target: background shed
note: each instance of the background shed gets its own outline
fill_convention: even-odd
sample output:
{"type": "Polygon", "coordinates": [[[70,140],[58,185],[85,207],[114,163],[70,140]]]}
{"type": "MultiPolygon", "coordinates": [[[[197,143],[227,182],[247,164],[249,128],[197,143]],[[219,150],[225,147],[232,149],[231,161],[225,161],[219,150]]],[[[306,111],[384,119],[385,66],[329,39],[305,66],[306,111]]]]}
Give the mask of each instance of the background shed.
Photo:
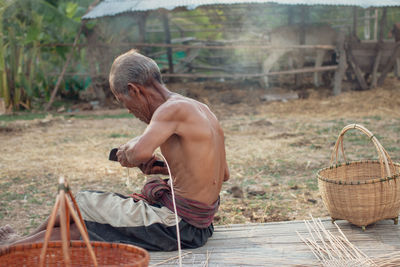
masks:
{"type": "MultiPolygon", "coordinates": [[[[389,17],[390,22],[383,25],[382,36],[386,36],[390,26],[395,19],[398,9],[390,10],[387,16],[386,7],[394,7],[400,5],[399,1],[325,1],[321,0],[311,1],[264,1],[258,0],[244,1],[237,0],[221,1],[199,0],[184,1],[180,0],[170,1],[123,1],[107,0],[101,2],[82,18],[86,20],[91,19],[105,18],[114,30],[122,30],[121,40],[113,42],[114,52],[107,48],[108,53],[100,52],[101,60],[97,60],[104,68],[118,54],[131,48],[139,49],[143,53],[155,59],[164,73],[164,77],[179,77],[196,79],[212,78],[235,79],[258,78],[263,76],[260,66],[265,56],[269,52],[268,39],[267,35],[270,30],[278,26],[288,24],[300,24],[305,25],[325,23],[365,40],[378,40],[378,22],[381,17],[389,17]],[[128,36],[126,25],[133,26],[128,36]],[[104,58],[105,53],[110,56],[104,58]]],[[[301,73],[302,70],[289,71],[284,69],[284,74],[301,73]]],[[[321,70],[332,71],[337,67],[329,67],[321,70]]],[[[95,46],[96,40],[91,40],[90,46],[95,46]]],[[[97,50],[92,49],[94,59],[97,50]]],[[[302,72],[310,72],[314,69],[306,69],[302,72]]],[[[89,39],[100,38],[96,36],[89,39]]],[[[269,75],[280,74],[276,72],[269,75]]],[[[103,68],[104,73],[108,72],[103,68]]]]}
{"type": "MultiPolygon", "coordinates": [[[[167,82],[185,79],[199,81],[210,79],[219,81],[234,80],[247,80],[265,88],[266,76],[273,84],[282,86],[295,83],[299,86],[298,81],[311,81],[309,73],[314,73],[314,82],[319,72],[325,75],[326,86],[333,87],[333,94],[341,93],[341,83],[348,69],[347,61],[353,57],[345,57],[345,38],[337,38],[338,43],[334,45],[307,44],[305,40],[306,32],[310,25],[329,25],[346,36],[357,36],[358,39],[376,41],[380,36],[381,44],[372,45],[373,57],[381,60],[382,54],[378,57],[383,38],[387,36],[391,25],[399,19],[398,1],[328,1],[263,1],[259,0],[245,1],[234,0],[226,1],[193,0],[189,1],[125,1],[107,0],[101,2],[84,15],[81,30],[88,43],[75,42],[72,46],[87,47],[85,54],[88,66],[85,73],[68,72],[68,59],[65,64],[47,107],[49,108],[57,92],[59,83],[64,74],[90,76],[92,95],[87,99],[98,100],[103,103],[107,99],[108,87],[108,72],[114,57],[133,48],[156,60],[167,82]],[[319,65],[312,66],[312,60],[293,69],[291,62],[293,53],[285,54],[268,74],[264,68],[266,57],[283,48],[298,51],[327,51],[336,52],[336,58],[319,65]],[[297,44],[289,46],[271,46],[268,39],[272,29],[283,25],[299,25],[300,36],[297,44]],[[378,29],[379,20],[382,27],[378,29]]],[[[354,79],[363,90],[375,86],[378,80],[375,74],[373,81],[366,80],[359,68],[357,60],[349,60],[354,74],[347,75],[349,80],[354,79]]],[[[376,73],[381,69],[374,66],[371,73],[376,73]]],[[[382,82],[384,74],[378,79],[382,82]]],[[[77,33],[77,41],[81,33],[77,33]]]]}

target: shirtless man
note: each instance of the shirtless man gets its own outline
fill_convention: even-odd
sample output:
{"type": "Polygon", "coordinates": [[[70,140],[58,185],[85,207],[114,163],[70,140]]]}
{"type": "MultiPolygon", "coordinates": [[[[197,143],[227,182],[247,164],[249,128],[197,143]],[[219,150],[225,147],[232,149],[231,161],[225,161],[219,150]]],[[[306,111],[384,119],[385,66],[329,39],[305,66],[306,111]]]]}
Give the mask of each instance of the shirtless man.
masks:
{"type": "MultiPolygon", "coordinates": [[[[146,174],[168,175],[167,163],[170,168],[173,181],[167,181],[157,177],[149,179],[142,190],[142,194],[134,194],[128,197],[113,193],[87,191],[79,192],[76,198],[92,240],[129,243],[151,250],[177,250],[175,217],[173,211],[170,183],[173,183],[177,208],[182,248],[193,248],[202,246],[213,233],[212,219],[219,206],[219,195],[223,181],[229,180],[229,172],[226,160],[224,140],[224,135],[216,117],[207,106],[199,102],[169,91],[162,82],[159,69],[153,60],[131,50],[117,58],[113,63],[110,74],[110,87],[116,98],[134,115],[148,125],[142,135],[119,147],[117,154],[118,160],[123,167],[138,167],[146,174]],[[156,164],[162,160],[153,154],[159,146],[167,162],[156,164]]],[[[15,243],[43,241],[45,222],[33,234],[15,243]]],[[[75,227],[71,227],[72,239],[80,237],[75,227]]],[[[56,230],[53,239],[60,239],[56,230]]]]}

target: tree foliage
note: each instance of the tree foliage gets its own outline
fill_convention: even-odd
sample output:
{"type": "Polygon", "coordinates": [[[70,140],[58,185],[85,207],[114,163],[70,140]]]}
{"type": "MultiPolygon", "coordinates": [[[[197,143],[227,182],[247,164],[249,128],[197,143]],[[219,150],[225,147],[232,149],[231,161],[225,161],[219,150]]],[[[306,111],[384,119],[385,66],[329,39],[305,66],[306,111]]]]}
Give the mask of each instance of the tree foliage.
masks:
{"type": "Polygon", "coordinates": [[[0,97],[3,97],[8,108],[18,109],[22,107],[30,110],[33,99],[47,99],[51,88],[54,84],[54,77],[48,73],[59,73],[70,47],[64,46],[45,46],[51,43],[71,43],[80,25],[80,18],[86,10],[87,6],[80,6],[76,3],[71,1],[41,0],[6,0],[0,7],[0,26],[2,34],[0,40],[0,70],[1,74],[0,87],[0,97]]]}

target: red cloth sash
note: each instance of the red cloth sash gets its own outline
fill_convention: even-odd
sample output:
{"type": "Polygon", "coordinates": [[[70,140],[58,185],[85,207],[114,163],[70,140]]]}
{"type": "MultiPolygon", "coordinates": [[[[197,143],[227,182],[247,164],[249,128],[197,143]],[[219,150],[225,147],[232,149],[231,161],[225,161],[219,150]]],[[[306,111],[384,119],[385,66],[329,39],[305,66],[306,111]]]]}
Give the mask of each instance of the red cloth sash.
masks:
{"type": "MultiPolygon", "coordinates": [[[[207,205],[198,201],[188,199],[175,195],[175,199],[178,217],[180,217],[193,226],[200,228],[207,228],[211,224],[215,214],[218,210],[220,202],[220,198],[211,205],[207,205]]],[[[142,189],[140,194],[135,193],[131,195],[136,201],[143,200],[151,204],[159,203],[174,212],[171,189],[167,182],[169,180],[164,180],[160,178],[151,178],[146,183],[142,189]]]]}

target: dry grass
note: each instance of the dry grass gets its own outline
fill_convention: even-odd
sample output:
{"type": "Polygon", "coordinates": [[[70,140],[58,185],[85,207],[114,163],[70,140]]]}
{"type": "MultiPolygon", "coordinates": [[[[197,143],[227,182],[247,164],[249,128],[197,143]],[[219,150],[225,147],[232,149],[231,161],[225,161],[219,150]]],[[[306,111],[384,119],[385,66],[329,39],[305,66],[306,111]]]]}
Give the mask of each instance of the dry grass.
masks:
{"type": "MultiPolygon", "coordinates": [[[[231,172],[231,179],[224,184],[221,194],[222,204],[216,219],[216,224],[223,224],[305,219],[312,213],[316,218],[329,216],[318,193],[316,174],[318,169],[329,165],[330,153],[337,136],[343,126],[352,123],[361,123],[374,133],[396,162],[400,162],[400,87],[397,80],[388,79],[384,87],[365,92],[346,92],[337,97],[328,96],[327,90],[308,90],[309,98],[286,102],[266,103],[258,100],[263,91],[246,88],[231,90],[230,86],[196,84],[170,85],[173,90],[185,93],[209,104],[221,121],[226,137],[227,157],[231,172]],[[227,96],[238,98],[240,103],[230,105],[223,102],[227,96]],[[234,193],[234,186],[239,194],[234,193]]],[[[111,148],[121,144],[144,131],[145,125],[133,118],[126,118],[125,110],[103,110],[84,114],[90,116],[81,118],[82,113],[72,117],[68,114],[27,121],[0,122],[0,225],[11,224],[22,233],[26,233],[39,224],[49,213],[54,202],[58,177],[62,175],[68,179],[74,192],[84,189],[112,191],[128,194],[134,191],[139,191],[145,179],[144,175],[130,169],[129,178],[126,169],[120,167],[117,163],[108,161],[108,153],[111,148]]],[[[350,134],[344,138],[349,159],[371,159],[377,157],[373,146],[359,134],[350,134]]]]}

